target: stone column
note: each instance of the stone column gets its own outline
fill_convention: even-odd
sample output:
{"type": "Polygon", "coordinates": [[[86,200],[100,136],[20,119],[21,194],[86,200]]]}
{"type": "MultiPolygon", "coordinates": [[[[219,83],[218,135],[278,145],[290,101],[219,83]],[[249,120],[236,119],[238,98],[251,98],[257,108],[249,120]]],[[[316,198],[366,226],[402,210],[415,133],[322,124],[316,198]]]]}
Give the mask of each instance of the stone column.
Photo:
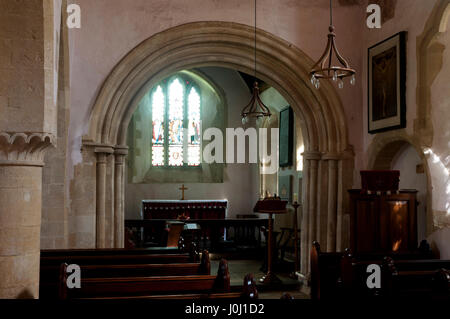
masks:
{"type": "Polygon", "coordinates": [[[328,160],[328,191],[327,224],[327,251],[332,252],[336,251],[336,240],[337,218],[337,203],[338,193],[337,176],[337,172],[338,156],[333,154],[327,154],[324,159],[328,160]]]}
{"type": "Polygon", "coordinates": [[[96,186],[96,248],[106,248],[106,180],[107,156],[113,153],[113,149],[109,147],[96,147],[95,152],[97,155],[97,159],[96,186]]]}
{"type": "Polygon", "coordinates": [[[109,154],[105,157],[107,158],[106,167],[106,181],[105,188],[106,186],[105,199],[105,248],[113,248],[115,244],[114,240],[115,228],[115,211],[116,183],[115,172],[116,174],[115,155],[113,154],[109,154]]]}
{"type": "Polygon", "coordinates": [[[124,221],[125,217],[124,210],[124,200],[125,168],[125,157],[128,153],[128,149],[124,147],[122,148],[116,148],[115,153],[115,185],[114,208],[114,248],[124,248],[124,221]]]}
{"type": "Polygon", "coordinates": [[[33,133],[0,133],[0,299],[27,298],[39,298],[40,229],[41,225],[42,184],[42,174],[43,160],[46,148],[53,144],[54,138],[51,134],[33,133]]]}
{"type": "Polygon", "coordinates": [[[320,152],[304,152],[304,159],[308,162],[307,166],[308,170],[308,179],[306,187],[307,195],[306,199],[308,202],[308,223],[302,226],[302,229],[308,228],[308,235],[306,239],[306,244],[307,248],[302,254],[304,259],[306,257],[306,273],[310,272],[309,256],[312,243],[315,239],[316,233],[317,204],[318,188],[317,189],[318,166],[318,162],[321,156],[320,152]]]}
{"type": "Polygon", "coordinates": [[[342,251],[349,246],[349,199],[347,190],[351,188],[353,184],[354,164],[354,154],[353,149],[349,147],[349,148],[340,154],[340,158],[337,167],[337,211],[336,234],[336,251],[342,251]]]}
{"type": "Polygon", "coordinates": [[[316,232],[313,240],[318,241],[324,249],[327,244],[327,233],[328,211],[328,161],[323,159],[317,160],[317,174],[316,199],[317,205],[316,203],[315,226],[316,232]]]}
{"type": "Polygon", "coordinates": [[[309,250],[308,241],[309,236],[308,235],[309,231],[308,227],[309,219],[309,203],[308,199],[309,179],[309,161],[304,158],[303,169],[302,189],[304,190],[302,193],[302,216],[300,228],[300,259],[301,261],[300,266],[300,270],[302,274],[306,275],[308,270],[308,254],[309,250]]]}

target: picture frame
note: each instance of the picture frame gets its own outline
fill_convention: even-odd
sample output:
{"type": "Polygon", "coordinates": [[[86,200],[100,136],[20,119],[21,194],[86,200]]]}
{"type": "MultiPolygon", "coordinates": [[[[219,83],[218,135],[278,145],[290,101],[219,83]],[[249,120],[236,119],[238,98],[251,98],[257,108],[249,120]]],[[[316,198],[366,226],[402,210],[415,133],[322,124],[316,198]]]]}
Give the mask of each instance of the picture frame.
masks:
{"type": "Polygon", "coordinates": [[[407,32],[402,31],[383,41],[376,44],[368,49],[368,132],[372,134],[406,127],[406,98],[405,94],[406,88],[406,40],[407,32]]]}
{"type": "Polygon", "coordinates": [[[288,167],[293,165],[293,144],[294,132],[293,127],[294,123],[293,118],[293,109],[289,106],[280,112],[279,125],[279,167],[288,167]]]}

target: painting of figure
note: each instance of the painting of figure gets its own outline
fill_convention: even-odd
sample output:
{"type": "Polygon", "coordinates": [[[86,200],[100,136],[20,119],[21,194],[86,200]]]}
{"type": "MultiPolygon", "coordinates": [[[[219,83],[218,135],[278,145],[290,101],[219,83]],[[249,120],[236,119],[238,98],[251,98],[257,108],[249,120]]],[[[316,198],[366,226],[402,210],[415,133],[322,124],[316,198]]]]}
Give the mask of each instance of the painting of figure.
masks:
{"type": "Polygon", "coordinates": [[[406,127],[405,78],[406,74],[405,47],[406,32],[401,32],[388,39],[383,41],[372,47],[368,51],[368,121],[369,133],[376,133],[384,131],[406,127]]]}
{"type": "Polygon", "coordinates": [[[397,112],[396,104],[397,72],[396,73],[397,59],[396,48],[393,47],[386,51],[373,57],[372,62],[372,66],[373,74],[372,78],[373,88],[373,101],[372,116],[373,122],[391,117],[396,116],[397,112]]]}

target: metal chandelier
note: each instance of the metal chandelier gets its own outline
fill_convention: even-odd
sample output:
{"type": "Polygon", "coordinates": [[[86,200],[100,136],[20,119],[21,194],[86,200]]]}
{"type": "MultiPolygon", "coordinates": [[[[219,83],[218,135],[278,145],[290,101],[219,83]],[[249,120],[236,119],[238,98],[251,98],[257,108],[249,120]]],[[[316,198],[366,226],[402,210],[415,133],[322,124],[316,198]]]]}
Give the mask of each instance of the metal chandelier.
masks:
{"type": "Polygon", "coordinates": [[[343,78],[347,77],[351,77],[350,82],[353,86],[356,81],[355,75],[356,71],[350,67],[348,63],[340,54],[336,46],[335,40],[336,36],[334,29],[332,15],[332,0],[330,0],[330,22],[327,46],[324,52],[317,63],[312,68],[310,72],[311,76],[311,82],[318,90],[320,87],[320,79],[331,79],[336,82],[341,90],[344,86],[343,78]],[[337,58],[338,65],[332,65],[333,55],[337,58]]]}

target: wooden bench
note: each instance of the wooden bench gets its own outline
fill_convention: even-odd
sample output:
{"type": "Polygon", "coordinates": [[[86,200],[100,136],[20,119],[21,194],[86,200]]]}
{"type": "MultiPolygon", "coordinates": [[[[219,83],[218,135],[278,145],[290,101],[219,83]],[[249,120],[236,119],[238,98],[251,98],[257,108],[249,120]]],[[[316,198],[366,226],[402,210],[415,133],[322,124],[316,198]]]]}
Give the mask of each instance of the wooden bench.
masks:
{"type": "Polygon", "coordinates": [[[116,300],[133,299],[191,299],[214,298],[238,298],[247,297],[253,299],[257,298],[256,287],[253,276],[247,275],[245,279],[247,282],[242,291],[233,291],[230,287],[230,279],[227,261],[221,259],[217,276],[205,275],[181,276],[168,276],[113,278],[81,278],[81,288],[68,289],[66,282],[68,277],[66,269],[67,265],[63,264],[61,268],[60,293],[59,295],[60,299],[112,299],[116,300]],[[253,295],[248,292],[253,290],[253,295]],[[245,286],[251,286],[251,288],[245,286]]]}
{"type": "MultiPolygon", "coordinates": [[[[88,264],[90,263],[79,264],[82,278],[103,278],[126,277],[140,277],[159,276],[163,275],[167,276],[186,275],[210,275],[210,261],[208,251],[203,251],[202,254],[201,262],[172,263],[138,264],[127,264],[123,263],[117,264],[88,264]]],[[[58,292],[58,282],[60,278],[60,272],[61,264],[58,265],[54,264],[46,265],[45,263],[41,265],[40,274],[40,297],[44,299],[48,298],[52,299],[57,298],[58,292]]],[[[127,255],[117,255],[114,257],[121,256],[129,256],[127,255]]],[[[66,256],[65,256],[66,260],[72,260],[66,256]]],[[[91,259],[87,259],[89,262],[91,259]]]]}
{"type": "MultiPolygon", "coordinates": [[[[311,298],[316,300],[323,299],[333,299],[340,295],[343,285],[341,275],[341,262],[343,258],[350,251],[340,252],[322,252],[318,242],[313,242],[313,244],[310,255],[311,269],[311,276],[310,280],[311,292],[311,298]]],[[[393,252],[389,253],[377,252],[360,253],[356,256],[351,256],[360,262],[373,263],[381,263],[384,257],[389,256],[395,260],[426,259],[432,258],[432,253],[429,251],[421,250],[410,252],[403,252],[399,253],[393,252]]]]}
{"type": "Polygon", "coordinates": [[[75,263],[81,265],[91,264],[91,265],[114,264],[138,264],[161,263],[174,263],[197,262],[199,258],[199,254],[195,245],[192,245],[189,252],[181,252],[177,249],[169,249],[160,247],[152,249],[92,249],[70,250],[49,250],[41,252],[41,266],[50,265],[59,265],[65,262],[70,263],[75,263]]]}
{"type": "Polygon", "coordinates": [[[59,249],[41,250],[41,257],[64,256],[91,256],[114,255],[137,255],[160,254],[174,254],[185,253],[187,252],[175,247],[150,247],[148,248],[135,248],[131,249],[119,248],[88,249],[59,249]]]}
{"type": "Polygon", "coordinates": [[[450,260],[441,260],[437,259],[431,260],[407,260],[395,261],[391,258],[385,258],[382,265],[382,288],[381,286],[382,295],[388,297],[413,297],[417,296],[429,298],[444,298],[450,300],[450,260]]]}
{"type": "Polygon", "coordinates": [[[371,260],[359,260],[353,256],[349,250],[347,250],[341,261],[341,278],[340,280],[342,291],[341,295],[349,297],[383,297],[407,295],[418,295],[431,293],[436,290],[446,290],[438,287],[446,287],[445,276],[435,274],[441,270],[445,273],[445,269],[450,269],[450,261],[446,260],[433,259],[405,260],[395,260],[391,257],[386,257],[381,260],[377,259],[371,260]],[[367,268],[371,264],[375,264],[379,265],[381,269],[381,288],[376,288],[372,289],[368,288],[366,282],[368,277],[367,268]]]}
{"type": "Polygon", "coordinates": [[[311,268],[310,286],[311,288],[311,299],[317,300],[324,299],[331,299],[335,297],[337,293],[337,281],[340,275],[340,261],[342,257],[343,253],[327,253],[321,252],[320,245],[318,242],[313,242],[310,256],[311,268]]]}

